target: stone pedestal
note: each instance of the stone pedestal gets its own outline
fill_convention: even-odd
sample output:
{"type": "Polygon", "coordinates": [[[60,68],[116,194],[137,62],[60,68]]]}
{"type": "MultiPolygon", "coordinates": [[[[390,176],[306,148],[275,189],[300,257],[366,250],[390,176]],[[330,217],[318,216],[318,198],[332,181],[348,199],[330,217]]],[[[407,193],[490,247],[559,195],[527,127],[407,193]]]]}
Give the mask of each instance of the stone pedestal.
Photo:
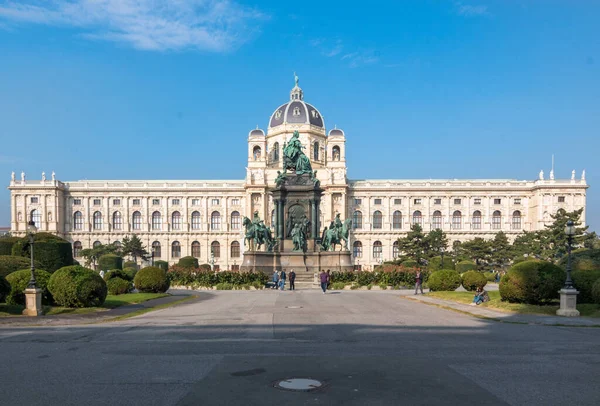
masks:
{"type": "Polygon", "coordinates": [[[25,290],[26,304],[26,308],[24,309],[22,314],[26,316],[38,316],[43,315],[42,300],[42,290],[37,288],[33,289],[28,288],[25,290]]]}
{"type": "Polygon", "coordinates": [[[575,288],[567,289],[564,288],[559,291],[560,295],[560,307],[556,314],[560,316],[569,317],[575,317],[580,316],[580,312],[576,309],[577,297],[578,292],[575,288]]]}

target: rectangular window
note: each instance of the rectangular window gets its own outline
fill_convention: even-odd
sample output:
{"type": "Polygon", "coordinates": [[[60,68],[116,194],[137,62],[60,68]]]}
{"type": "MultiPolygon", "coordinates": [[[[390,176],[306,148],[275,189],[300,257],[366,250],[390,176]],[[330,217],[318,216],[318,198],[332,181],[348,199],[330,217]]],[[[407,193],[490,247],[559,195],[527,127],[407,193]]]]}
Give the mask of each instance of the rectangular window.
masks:
{"type": "Polygon", "coordinates": [[[417,205],[421,204],[421,199],[419,198],[415,198],[414,200],[414,204],[417,205]]]}
{"type": "Polygon", "coordinates": [[[101,199],[93,199],[93,205],[96,206],[100,206],[101,204],[101,199]]]}
{"type": "Polygon", "coordinates": [[[82,203],[81,199],[74,199],[73,201],[73,205],[81,205],[81,201],[82,203]]]}
{"type": "Polygon", "coordinates": [[[472,229],[477,230],[481,229],[481,215],[474,215],[472,218],[472,225],[471,223],[472,229]]]}
{"type": "Polygon", "coordinates": [[[76,212],[74,216],[74,229],[77,230],[83,230],[83,217],[80,212],[76,212]]]}
{"type": "Polygon", "coordinates": [[[239,198],[236,198],[232,199],[232,205],[237,206],[241,205],[240,204],[240,200],[239,198]]]}
{"type": "Polygon", "coordinates": [[[374,199],[374,204],[377,205],[381,205],[382,203],[382,199],[374,199]]]}
{"type": "Polygon", "coordinates": [[[455,198],[454,201],[454,205],[460,205],[461,203],[461,199],[459,198],[455,198]]]}
{"type": "Polygon", "coordinates": [[[394,205],[400,205],[402,204],[402,200],[400,199],[394,199],[394,205]]]}
{"type": "Polygon", "coordinates": [[[492,218],[492,229],[501,229],[501,216],[497,215],[494,215],[492,218]]]}
{"type": "Polygon", "coordinates": [[[121,204],[121,200],[119,199],[113,199],[113,206],[120,206],[121,204]]]}
{"type": "Polygon", "coordinates": [[[160,199],[152,199],[152,205],[160,205],[160,199]]]}
{"type": "Polygon", "coordinates": [[[474,205],[481,205],[481,198],[475,198],[474,201],[474,205]]]}
{"type": "Polygon", "coordinates": [[[39,202],[39,198],[37,197],[31,197],[30,199],[30,203],[35,204],[37,204],[39,202]]]}
{"type": "Polygon", "coordinates": [[[140,199],[133,199],[132,204],[135,206],[139,206],[140,204],[140,199]]]}
{"type": "Polygon", "coordinates": [[[558,198],[558,202],[560,203],[564,203],[565,201],[565,196],[559,196],[558,198]]]}
{"type": "Polygon", "coordinates": [[[220,272],[220,265],[216,264],[212,266],[214,267],[213,268],[214,272],[220,272]]]}
{"type": "Polygon", "coordinates": [[[514,204],[516,205],[520,205],[521,203],[521,198],[515,198],[514,200],[514,204]]]}
{"type": "Polygon", "coordinates": [[[355,243],[353,247],[353,254],[355,258],[361,258],[362,256],[362,244],[357,244],[355,243]]]}
{"type": "Polygon", "coordinates": [[[238,244],[232,244],[231,247],[231,257],[234,258],[239,258],[240,256],[240,245],[238,244]]]}
{"type": "Polygon", "coordinates": [[[200,199],[192,199],[192,205],[195,206],[199,205],[200,203],[200,199]]]}
{"type": "Polygon", "coordinates": [[[141,230],[142,226],[142,217],[140,213],[139,212],[135,212],[133,216],[133,229],[136,230],[141,230]]]}
{"type": "Polygon", "coordinates": [[[443,200],[439,198],[435,198],[437,199],[434,199],[434,205],[441,205],[442,201],[443,200]]]}
{"type": "Polygon", "coordinates": [[[218,205],[219,205],[219,199],[212,199],[211,201],[211,205],[215,206],[218,205]]]}
{"type": "Polygon", "coordinates": [[[241,266],[237,265],[231,265],[231,271],[235,272],[239,272],[239,267],[241,266]]]}
{"type": "Polygon", "coordinates": [[[501,204],[501,199],[499,198],[495,198],[494,200],[494,204],[497,205],[501,204]]]}
{"type": "Polygon", "coordinates": [[[172,205],[180,205],[180,199],[172,199],[172,205]]]}
{"type": "Polygon", "coordinates": [[[362,199],[355,198],[354,201],[354,205],[361,205],[362,203],[362,199]]]}

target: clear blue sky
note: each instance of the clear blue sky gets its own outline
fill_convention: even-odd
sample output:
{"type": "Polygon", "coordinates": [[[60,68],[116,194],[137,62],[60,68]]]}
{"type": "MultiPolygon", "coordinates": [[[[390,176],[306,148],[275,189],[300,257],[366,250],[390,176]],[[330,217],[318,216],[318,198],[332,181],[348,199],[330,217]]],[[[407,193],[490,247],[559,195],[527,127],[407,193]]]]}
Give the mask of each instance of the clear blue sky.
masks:
{"type": "MultiPolygon", "coordinates": [[[[535,179],[541,168],[548,174],[555,153],[557,177],[568,178],[573,168],[579,177],[586,168],[588,184],[588,221],[592,229],[599,230],[600,138],[600,3],[593,1],[446,1],[442,0],[367,2],[358,7],[347,1],[249,2],[127,0],[83,1],[0,0],[0,184],[8,185],[11,171],[25,171],[30,179],[55,170],[60,180],[102,179],[242,179],[245,174],[247,133],[257,125],[265,129],[270,115],[279,104],[287,101],[296,70],[307,101],[319,108],[329,129],[335,124],[347,132],[349,178],[502,178],[535,179]]],[[[0,225],[9,225],[9,192],[0,190],[0,225]]]]}

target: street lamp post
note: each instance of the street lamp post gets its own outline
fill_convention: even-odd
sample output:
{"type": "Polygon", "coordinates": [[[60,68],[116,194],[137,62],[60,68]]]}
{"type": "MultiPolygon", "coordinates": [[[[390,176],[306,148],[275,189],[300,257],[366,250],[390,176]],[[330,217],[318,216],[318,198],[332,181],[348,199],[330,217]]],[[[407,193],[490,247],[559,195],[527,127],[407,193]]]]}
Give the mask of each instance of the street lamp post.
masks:
{"type": "Polygon", "coordinates": [[[37,288],[35,275],[34,256],[34,237],[37,231],[37,228],[34,221],[32,220],[28,222],[27,230],[27,234],[29,238],[30,248],[31,270],[31,276],[27,288],[25,289],[26,303],[26,307],[23,311],[23,315],[30,316],[39,316],[43,314],[41,301],[42,295],[42,289],[37,288]]]}
{"type": "Polygon", "coordinates": [[[576,232],[575,226],[573,221],[569,220],[565,227],[565,233],[567,237],[567,250],[568,255],[567,268],[567,274],[564,287],[559,291],[560,295],[560,307],[556,312],[558,316],[572,317],[576,317],[580,315],[579,311],[576,309],[577,297],[578,291],[574,288],[571,276],[571,253],[573,238],[576,232]]]}

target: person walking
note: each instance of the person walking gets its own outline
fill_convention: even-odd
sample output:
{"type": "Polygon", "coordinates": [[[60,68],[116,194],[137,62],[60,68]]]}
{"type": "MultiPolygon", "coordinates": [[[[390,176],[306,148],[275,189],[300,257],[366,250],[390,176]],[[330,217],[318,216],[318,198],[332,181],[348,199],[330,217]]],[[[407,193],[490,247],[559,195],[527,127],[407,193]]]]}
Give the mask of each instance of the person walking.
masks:
{"type": "Polygon", "coordinates": [[[280,288],[282,291],[285,290],[285,286],[286,278],[287,278],[285,270],[282,269],[280,276],[279,285],[280,283],[280,288]]]}
{"type": "Polygon", "coordinates": [[[328,277],[327,273],[323,270],[321,270],[320,277],[321,288],[323,292],[323,294],[325,294],[327,289],[327,283],[328,277]]]}
{"type": "Polygon", "coordinates": [[[292,268],[289,275],[289,286],[290,284],[289,290],[295,290],[295,279],[296,275],[294,270],[292,268]]]}
{"type": "Polygon", "coordinates": [[[331,288],[330,287],[331,281],[331,271],[328,269],[326,273],[327,273],[327,289],[331,288]]]}
{"type": "Polygon", "coordinates": [[[277,289],[278,287],[279,279],[279,275],[277,271],[278,270],[275,270],[272,277],[273,286],[272,289],[277,289]]]}
{"type": "Polygon", "coordinates": [[[420,289],[422,295],[423,293],[424,295],[422,285],[423,280],[423,276],[421,272],[421,270],[417,270],[416,276],[415,293],[413,294],[417,295],[418,293],[418,289],[420,289]]]}

